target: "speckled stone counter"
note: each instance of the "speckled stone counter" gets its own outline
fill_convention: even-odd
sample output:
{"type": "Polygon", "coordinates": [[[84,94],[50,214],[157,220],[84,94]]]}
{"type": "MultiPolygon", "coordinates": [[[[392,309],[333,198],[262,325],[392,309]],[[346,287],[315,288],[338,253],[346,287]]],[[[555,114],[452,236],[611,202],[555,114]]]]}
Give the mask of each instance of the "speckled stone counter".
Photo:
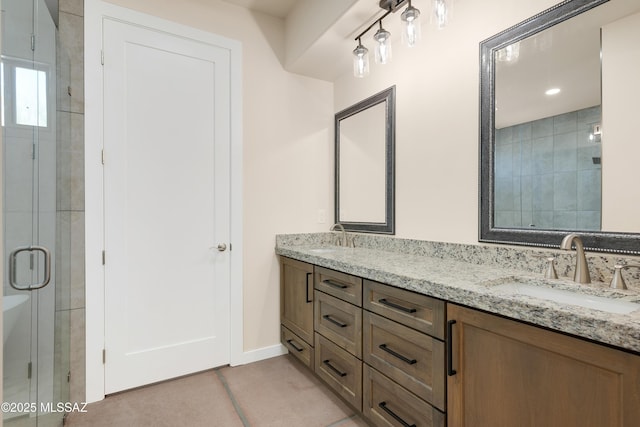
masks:
{"type": "MultiPolygon", "coordinates": [[[[445,300],[585,338],[640,353],[640,310],[627,314],[617,314],[526,296],[503,290],[495,285],[512,282],[524,283],[570,290],[598,296],[605,296],[640,303],[640,293],[637,288],[626,291],[609,289],[606,283],[577,284],[565,277],[555,280],[543,279],[544,262],[539,256],[558,256],[558,274],[562,277],[570,264],[573,272],[574,255],[569,253],[507,248],[484,249],[480,246],[450,244],[358,235],[357,248],[345,248],[331,245],[335,240],[335,233],[316,233],[314,234],[280,235],[276,236],[276,250],[277,254],[445,300]]],[[[599,256],[600,260],[588,260],[596,265],[625,261],[599,256]]],[[[636,279],[629,274],[629,281],[636,279]]]]}

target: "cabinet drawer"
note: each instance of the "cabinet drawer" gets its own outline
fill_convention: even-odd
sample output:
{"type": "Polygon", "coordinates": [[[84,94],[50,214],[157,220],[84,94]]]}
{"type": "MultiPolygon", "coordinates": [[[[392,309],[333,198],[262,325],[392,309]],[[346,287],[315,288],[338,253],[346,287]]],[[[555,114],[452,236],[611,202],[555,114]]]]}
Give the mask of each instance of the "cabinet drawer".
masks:
{"type": "Polygon", "coordinates": [[[365,364],[363,370],[364,381],[363,388],[363,412],[365,416],[373,425],[388,427],[394,426],[437,427],[445,427],[445,415],[374,369],[365,364]]]}
{"type": "Polygon", "coordinates": [[[281,343],[288,349],[290,354],[291,354],[311,369],[314,369],[314,348],[308,344],[285,327],[281,325],[281,343]]]}
{"type": "Polygon", "coordinates": [[[319,291],[315,291],[315,305],[314,309],[315,315],[315,330],[344,349],[361,359],[362,357],[362,309],[353,305],[319,291]]]}
{"type": "Polygon", "coordinates": [[[418,396],[441,410],[445,410],[445,347],[443,342],[393,321],[365,311],[363,315],[363,361],[392,379],[418,396]]]}
{"type": "Polygon", "coordinates": [[[348,274],[335,271],[321,267],[316,267],[315,274],[315,288],[360,307],[362,306],[362,279],[348,274]]]}
{"type": "Polygon", "coordinates": [[[368,310],[389,318],[407,326],[444,340],[445,305],[443,301],[405,290],[367,280],[364,280],[364,307],[368,310]]]}
{"type": "Polygon", "coordinates": [[[315,336],[315,372],[321,378],[334,390],[356,409],[361,411],[362,405],[362,362],[351,354],[340,348],[327,339],[316,333],[315,336]]]}

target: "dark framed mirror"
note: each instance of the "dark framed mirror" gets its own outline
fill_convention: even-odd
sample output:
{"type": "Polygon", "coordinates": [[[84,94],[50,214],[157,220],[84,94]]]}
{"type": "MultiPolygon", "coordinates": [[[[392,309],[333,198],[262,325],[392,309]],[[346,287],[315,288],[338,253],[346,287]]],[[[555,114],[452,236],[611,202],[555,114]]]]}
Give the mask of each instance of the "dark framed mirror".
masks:
{"type": "Polygon", "coordinates": [[[640,172],[637,163],[640,150],[634,125],[640,115],[640,76],[637,71],[640,64],[640,3],[636,0],[567,0],[480,43],[480,196],[479,241],[483,242],[552,247],[558,247],[564,236],[573,232],[580,234],[587,250],[640,255],[640,172]]]}
{"type": "Polygon", "coordinates": [[[395,85],[335,114],[335,222],[342,224],[347,231],[391,234],[395,234],[395,221],[394,217],[395,205],[395,85]]]}

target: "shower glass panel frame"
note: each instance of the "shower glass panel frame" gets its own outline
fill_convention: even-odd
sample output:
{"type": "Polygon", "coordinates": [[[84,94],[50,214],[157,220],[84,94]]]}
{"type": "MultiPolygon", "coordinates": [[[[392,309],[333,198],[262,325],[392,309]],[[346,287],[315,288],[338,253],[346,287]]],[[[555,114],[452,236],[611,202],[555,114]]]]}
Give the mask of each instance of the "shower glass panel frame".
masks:
{"type": "Polygon", "coordinates": [[[57,49],[58,42],[57,29],[43,0],[2,0],[2,53],[1,60],[2,104],[3,242],[4,248],[3,315],[6,326],[3,330],[3,400],[11,405],[8,412],[3,413],[4,426],[62,426],[65,413],[57,411],[57,402],[69,402],[69,312],[62,309],[69,308],[69,266],[63,265],[69,258],[58,257],[58,253],[69,253],[69,227],[64,227],[64,220],[58,210],[60,186],[66,184],[59,179],[57,168],[61,164],[60,135],[69,134],[70,122],[60,113],[62,96],[56,88],[69,86],[62,78],[69,76],[69,62],[57,49]],[[35,288],[44,283],[48,270],[51,274],[49,282],[40,288],[35,288]]]}

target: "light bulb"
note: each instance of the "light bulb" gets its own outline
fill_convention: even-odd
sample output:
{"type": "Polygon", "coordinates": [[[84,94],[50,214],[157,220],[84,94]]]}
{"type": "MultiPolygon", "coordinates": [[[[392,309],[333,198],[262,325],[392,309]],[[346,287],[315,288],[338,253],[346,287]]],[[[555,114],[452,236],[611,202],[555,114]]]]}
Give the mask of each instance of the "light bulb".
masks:
{"type": "Polygon", "coordinates": [[[375,50],[375,62],[381,64],[385,64],[389,62],[391,58],[391,38],[390,40],[391,33],[387,31],[380,26],[380,29],[376,32],[374,36],[374,40],[378,43],[375,50]]]}
{"type": "Polygon", "coordinates": [[[353,60],[353,66],[354,76],[357,77],[362,78],[369,74],[369,60],[368,49],[362,45],[359,40],[358,46],[353,50],[354,59],[353,60]]]}
{"type": "Polygon", "coordinates": [[[413,47],[420,40],[421,34],[421,27],[419,18],[420,14],[420,11],[410,5],[405,9],[401,15],[401,19],[403,26],[402,37],[403,43],[409,47],[413,47]]]}

